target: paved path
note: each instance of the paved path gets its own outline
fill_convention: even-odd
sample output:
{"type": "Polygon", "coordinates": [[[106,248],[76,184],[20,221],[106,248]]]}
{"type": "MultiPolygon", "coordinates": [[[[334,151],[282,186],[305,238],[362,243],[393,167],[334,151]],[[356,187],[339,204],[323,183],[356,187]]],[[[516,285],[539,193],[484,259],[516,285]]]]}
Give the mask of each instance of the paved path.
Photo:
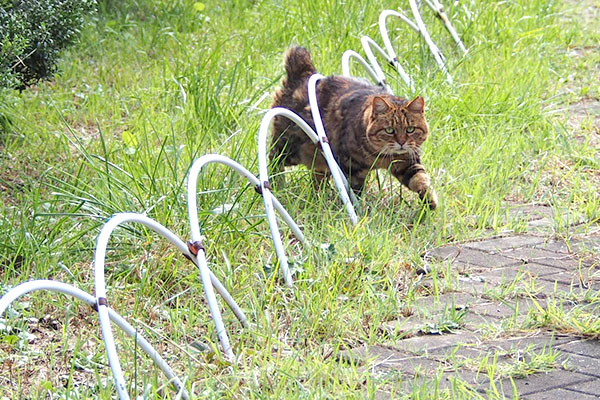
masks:
{"type": "MultiPolygon", "coordinates": [[[[342,356],[343,361],[356,363],[377,376],[399,376],[406,383],[404,393],[425,386],[431,395],[436,388],[440,390],[461,391],[457,386],[466,385],[484,397],[513,398],[516,391],[522,399],[587,399],[600,398],[600,341],[592,337],[575,333],[574,326],[560,326],[570,311],[575,320],[585,324],[585,316],[600,314],[598,299],[600,295],[600,225],[591,226],[590,234],[566,242],[543,235],[543,228],[550,225],[552,217],[544,207],[518,207],[515,212],[527,218],[532,233],[502,236],[438,248],[424,255],[426,263],[448,273],[435,282],[431,277],[421,283],[423,291],[431,294],[417,300],[410,317],[391,322],[381,328],[382,334],[390,338],[388,346],[365,346],[345,352],[342,356]]],[[[393,398],[396,394],[380,391],[379,398],[393,398]]]]}

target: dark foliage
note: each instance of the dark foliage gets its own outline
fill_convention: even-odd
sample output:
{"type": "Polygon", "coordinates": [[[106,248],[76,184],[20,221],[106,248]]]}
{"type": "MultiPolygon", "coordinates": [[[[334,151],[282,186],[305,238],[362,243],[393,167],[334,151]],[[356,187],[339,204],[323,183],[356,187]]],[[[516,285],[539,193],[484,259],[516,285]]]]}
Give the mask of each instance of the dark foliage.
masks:
{"type": "Polygon", "coordinates": [[[0,87],[16,87],[23,88],[41,79],[50,77],[55,71],[60,51],[73,42],[77,37],[86,19],[96,8],[97,0],[0,0],[0,87]]]}

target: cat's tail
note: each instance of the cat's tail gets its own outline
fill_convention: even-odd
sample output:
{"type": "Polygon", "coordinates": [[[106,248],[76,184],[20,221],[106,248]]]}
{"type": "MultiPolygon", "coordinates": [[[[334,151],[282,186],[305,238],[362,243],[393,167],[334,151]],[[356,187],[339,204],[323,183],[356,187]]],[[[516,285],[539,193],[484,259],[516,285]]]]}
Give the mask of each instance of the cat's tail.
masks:
{"type": "Polygon", "coordinates": [[[285,69],[287,74],[287,78],[286,82],[281,82],[284,86],[288,85],[294,87],[299,83],[303,82],[316,72],[316,70],[313,64],[310,52],[304,48],[299,46],[295,46],[288,49],[284,56],[285,69]]]}

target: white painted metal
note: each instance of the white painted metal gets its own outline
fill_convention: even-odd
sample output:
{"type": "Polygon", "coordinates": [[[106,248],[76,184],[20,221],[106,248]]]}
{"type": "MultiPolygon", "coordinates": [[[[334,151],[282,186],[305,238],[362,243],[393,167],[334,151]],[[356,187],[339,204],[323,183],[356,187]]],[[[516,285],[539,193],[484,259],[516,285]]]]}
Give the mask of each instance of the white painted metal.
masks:
{"type": "Polygon", "coordinates": [[[380,81],[379,77],[375,71],[371,66],[361,55],[356,52],[352,50],[348,50],[343,53],[342,58],[342,75],[347,77],[351,77],[350,70],[350,61],[353,57],[367,72],[372,79],[379,85],[384,86],[385,83],[380,81]]]}
{"type": "MultiPolygon", "coordinates": [[[[83,301],[92,307],[96,307],[97,301],[93,296],[73,286],[61,282],[50,280],[35,280],[23,283],[9,290],[0,300],[0,317],[10,305],[10,304],[22,296],[31,292],[42,290],[46,290],[70,295],[83,301]]],[[[107,308],[108,317],[129,336],[135,339],[137,343],[142,349],[164,373],[175,388],[181,395],[186,400],[190,398],[188,393],[185,389],[183,384],[166,362],[147,340],[114,310],[107,308]]],[[[128,399],[129,397],[126,391],[118,394],[121,399],[128,399]]],[[[121,374],[119,381],[124,381],[121,370],[113,371],[113,376],[116,374],[121,374]]],[[[111,369],[113,368],[113,364],[111,364],[111,369]]]]}
{"type": "Polygon", "coordinates": [[[443,72],[446,76],[447,82],[452,84],[453,80],[446,67],[445,58],[438,47],[433,41],[430,36],[427,30],[420,14],[415,0],[409,0],[409,4],[415,20],[418,27],[421,35],[427,44],[431,51],[438,65],[443,72]]]}
{"type": "Polygon", "coordinates": [[[108,312],[104,265],[108,241],[114,229],[121,224],[129,222],[136,222],[148,227],[166,238],[198,265],[206,298],[213,318],[218,336],[226,356],[230,359],[234,357],[222,319],[211,281],[211,277],[202,251],[198,261],[195,255],[190,252],[186,244],[169,230],[157,222],[141,214],[129,213],[122,213],[115,215],[106,222],[98,236],[94,259],[96,300],[98,305],[98,314],[108,359],[112,369],[116,387],[120,398],[128,398],[122,371],[118,357],[110,324],[108,312]]]}
{"type": "MultiPolygon", "coordinates": [[[[358,223],[358,218],[349,194],[355,195],[350,188],[346,179],[336,162],[330,147],[320,113],[317,97],[316,88],[317,82],[325,77],[319,74],[314,74],[309,78],[308,87],[308,95],[311,112],[323,154],[329,166],[332,177],[339,193],[341,199],[346,208],[352,223],[355,225],[358,223]]],[[[356,203],[356,198],[354,198],[356,203]]]]}
{"type": "MultiPolygon", "coordinates": [[[[206,164],[213,163],[219,163],[227,166],[233,169],[245,178],[256,187],[259,187],[264,199],[264,189],[259,180],[245,168],[238,163],[228,158],[217,154],[208,154],[197,159],[193,164],[188,175],[188,211],[191,228],[192,237],[194,241],[201,241],[201,235],[198,217],[196,196],[197,188],[197,177],[201,170],[206,164]]],[[[274,207],[279,213],[298,239],[305,245],[307,245],[306,239],[298,226],[276,198],[269,193],[270,205],[270,210],[265,199],[265,209],[276,253],[287,285],[292,287],[292,281],[288,266],[287,259],[281,240],[280,234],[273,210],[274,207]]]]}
{"type": "MultiPolygon", "coordinates": [[[[383,56],[397,71],[405,83],[412,91],[414,88],[412,80],[400,64],[396,53],[391,43],[387,27],[387,17],[396,17],[406,24],[411,29],[422,36],[440,68],[445,75],[448,82],[452,83],[453,79],[447,69],[445,57],[431,38],[422,19],[415,0],[408,0],[414,18],[414,22],[402,13],[394,10],[383,10],[379,16],[379,30],[384,44],[385,50],[380,47],[375,41],[365,35],[360,40],[368,60],[368,64],[358,53],[351,50],[344,52],[342,59],[342,72],[344,76],[349,76],[349,63],[351,58],[355,58],[359,63],[376,82],[391,91],[389,87],[385,82],[385,75],[374,54],[373,49],[383,56]]],[[[437,14],[460,49],[466,54],[467,50],[447,17],[441,4],[438,0],[426,0],[427,5],[437,14]]]]}
{"type": "Polygon", "coordinates": [[[458,46],[463,52],[465,54],[468,52],[461,40],[456,31],[450,22],[445,12],[442,4],[437,0],[425,0],[426,4],[435,12],[436,12],[455,42],[458,46]]]}

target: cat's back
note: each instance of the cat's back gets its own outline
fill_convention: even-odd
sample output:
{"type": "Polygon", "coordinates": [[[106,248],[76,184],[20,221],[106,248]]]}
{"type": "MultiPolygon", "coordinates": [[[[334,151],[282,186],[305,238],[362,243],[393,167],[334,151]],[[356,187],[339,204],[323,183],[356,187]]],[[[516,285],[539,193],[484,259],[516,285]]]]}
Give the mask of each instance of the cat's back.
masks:
{"type": "Polygon", "coordinates": [[[334,75],[326,78],[320,81],[317,89],[319,104],[320,108],[324,108],[339,107],[348,102],[361,106],[365,99],[369,96],[386,93],[382,87],[373,85],[368,81],[364,79],[351,77],[339,76],[334,75]]]}

